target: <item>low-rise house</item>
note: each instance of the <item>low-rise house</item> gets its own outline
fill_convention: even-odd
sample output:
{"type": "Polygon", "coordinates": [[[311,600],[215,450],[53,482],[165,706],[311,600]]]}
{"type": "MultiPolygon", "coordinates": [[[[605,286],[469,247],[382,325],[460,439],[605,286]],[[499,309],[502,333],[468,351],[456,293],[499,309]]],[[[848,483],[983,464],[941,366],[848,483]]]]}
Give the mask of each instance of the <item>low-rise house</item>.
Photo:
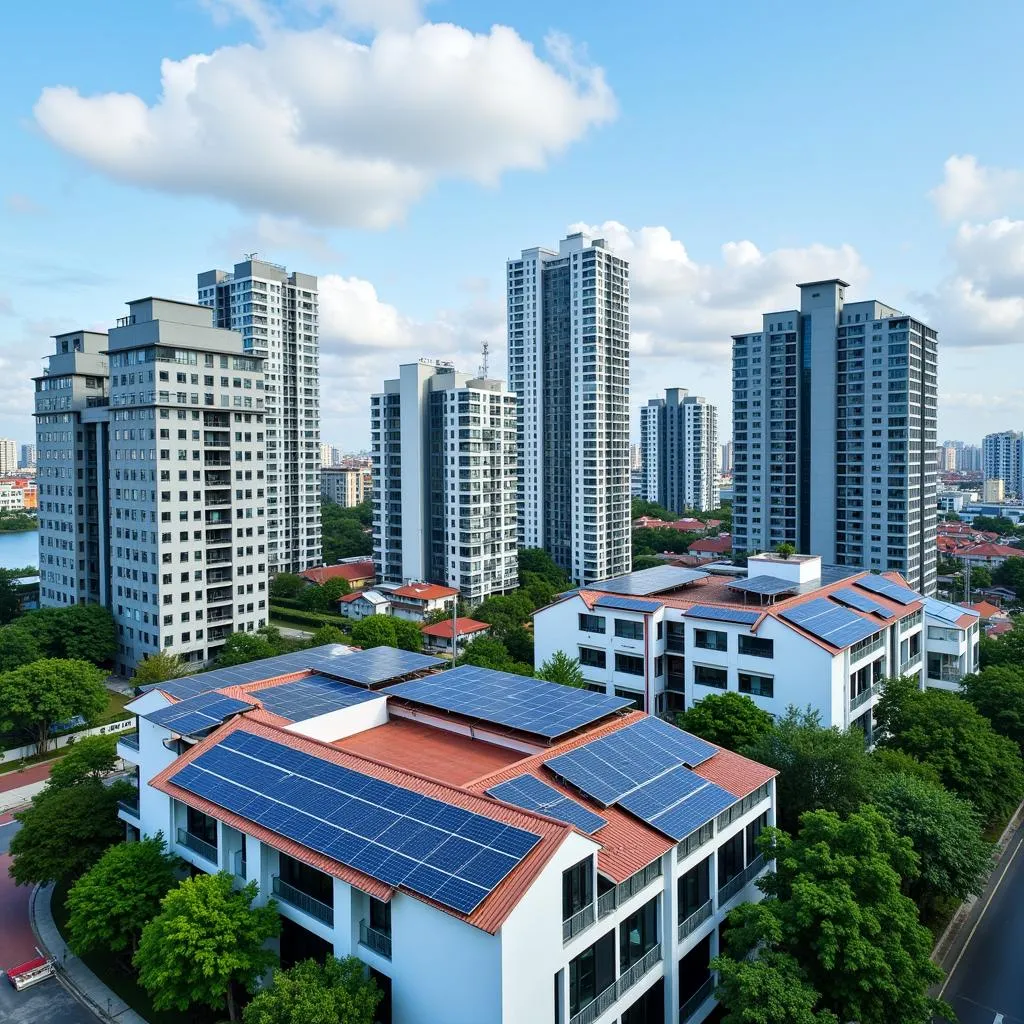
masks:
{"type": "Polygon", "coordinates": [[[424,639],[424,649],[446,653],[461,651],[469,641],[488,635],[490,624],[466,617],[460,617],[455,620],[445,619],[430,625],[424,625],[421,629],[424,639]]]}
{"type": "Polygon", "coordinates": [[[375,589],[354,591],[340,598],[338,602],[338,612],[344,617],[355,620],[360,620],[373,615],[390,615],[392,608],[389,598],[375,589]]]}
{"type": "Polygon", "coordinates": [[[697,558],[702,561],[715,561],[720,559],[724,556],[730,555],[732,551],[732,536],[725,532],[714,537],[704,537],[691,544],[688,549],[688,554],[697,558]]]}
{"type": "Polygon", "coordinates": [[[450,616],[458,600],[459,591],[449,587],[423,582],[416,582],[397,587],[390,587],[381,591],[388,595],[392,604],[392,614],[400,618],[422,623],[428,614],[441,610],[450,616]]]}
{"type": "Polygon", "coordinates": [[[373,585],[375,578],[375,569],[373,560],[351,560],[332,565],[326,565],[305,570],[298,574],[309,583],[319,585],[330,579],[339,578],[345,579],[353,590],[361,589],[373,585]]]}
{"type": "Polygon", "coordinates": [[[974,566],[982,566],[990,568],[996,568],[1004,564],[1008,558],[1024,558],[1024,549],[1015,546],[993,543],[983,543],[959,549],[956,553],[956,557],[974,566]]]}

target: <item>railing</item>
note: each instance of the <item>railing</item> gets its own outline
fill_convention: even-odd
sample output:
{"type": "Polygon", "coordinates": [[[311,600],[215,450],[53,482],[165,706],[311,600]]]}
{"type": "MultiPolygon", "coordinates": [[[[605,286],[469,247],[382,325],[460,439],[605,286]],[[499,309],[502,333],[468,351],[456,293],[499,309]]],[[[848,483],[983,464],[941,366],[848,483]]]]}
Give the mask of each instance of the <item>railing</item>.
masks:
{"type": "Polygon", "coordinates": [[[392,940],[390,935],[377,929],[371,928],[364,919],[360,924],[360,943],[383,957],[390,960],[392,956],[392,940]]]}
{"type": "Polygon", "coordinates": [[[658,963],[661,961],[661,947],[658,943],[642,958],[631,966],[617,981],[617,999],[632,987],[658,963]]]}
{"type": "Polygon", "coordinates": [[[140,814],[138,801],[122,800],[118,800],[118,808],[123,811],[138,819],[140,814]]]}
{"type": "Polygon", "coordinates": [[[322,902],[284,881],[275,875],[272,879],[272,889],[275,896],[298,909],[324,923],[333,926],[334,918],[334,911],[333,907],[322,902]]]}
{"type": "Polygon", "coordinates": [[[592,1024],[617,1000],[617,981],[612,983],[574,1016],[570,1018],[569,1024],[592,1024]]]}
{"type": "Polygon", "coordinates": [[[567,943],[571,939],[593,923],[595,919],[595,906],[593,902],[563,921],[563,943],[567,943]]]}
{"type": "Polygon", "coordinates": [[[713,823],[708,822],[679,842],[677,846],[676,854],[677,862],[683,860],[696,850],[703,846],[713,838],[713,823]]]}
{"type": "Polygon", "coordinates": [[[910,670],[912,666],[919,665],[921,658],[920,652],[919,654],[914,655],[902,662],[900,670],[901,674],[905,674],[910,670]]]}
{"type": "Polygon", "coordinates": [[[218,864],[218,855],[217,846],[206,841],[182,828],[177,829],[177,842],[181,845],[187,847],[213,863],[218,864]]]}
{"type": "Polygon", "coordinates": [[[852,712],[862,706],[872,698],[882,692],[884,686],[884,682],[880,681],[865,689],[855,696],[850,699],[850,711],[852,712]]]}
{"type": "Polygon", "coordinates": [[[705,981],[697,991],[681,1005],[679,1015],[679,1024],[685,1024],[714,992],[716,987],[716,978],[712,975],[705,981]]]}
{"type": "Polygon", "coordinates": [[[742,816],[759,803],[768,798],[770,791],[770,785],[766,782],[757,789],[732,805],[720,814],[717,819],[717,825],[720,830],[726,827],[738,818],[742,816]]]}
{"type": "Polygon", "coordinates": [[[245,853],[244,849],[239,849],[234,852],[232,860],[233,866],[233,873],[244,882],[247,879],[245,853]]]}
{"type": "Polygon", "coordinates": [[[963,679],[964,673],[956,666],[950,665],[941,667],[938,674],[934,674],[930,666],[927,674],[929,678],[949,682],[959,682],[963,679]]]}
{"type": "Polygon", "coordinates": [[[620,904],[642,890],[652,881],[662,875],[662,865],[660,857],[638,871],[617,886],[617,899],[620,904]]]}
{"type": "Polygon", "coordinates": [[[729,901],[741,890],[758,874],[765,868],[767,862],[765,856],[761,853],[748,866],[718,889],[718,901],[720,907],[729,901]]]}
{"type": "Polygon", "coordinates": [[[661,961],[661,947],[659,943],[654,947],[615,981],[600,993],[588,1004],[570,1018],[569,1024],[591,1024],[595,1021],[657,964],[661,961]]]}
{"type": "Polygon", "coordinates": [[[885,640],[884,635],[874,638],[870,638],[852,646],[850,650],[850,659],[851,663],[879,650],[885,647],[885,640]]]}
{"type": "Polygon", "coordinates": [[[666,639],[666,650],[675,653],[685,653],[685,637],[669,634],[666,639]]]}
{"type": "Polygon", "coordinates": [[[139,750],[139,738],[137,732],[131,732],[118,735],[117,742],[137,751],[139,750]]]}
{"type": "Polygon", "coordinates": [[[678,927],[678,940],[681,941],[695,931],[698,927],[712,916],[713,907],[712,900],[709,900],[681,922],[678,927]]]}
{"type": "Polygon", "coordinates": [[[598,896],[597,904],[597,914],[599,919],[604,917],[613,912],[618,907],[617,888],[613,888],[598,896]]]}

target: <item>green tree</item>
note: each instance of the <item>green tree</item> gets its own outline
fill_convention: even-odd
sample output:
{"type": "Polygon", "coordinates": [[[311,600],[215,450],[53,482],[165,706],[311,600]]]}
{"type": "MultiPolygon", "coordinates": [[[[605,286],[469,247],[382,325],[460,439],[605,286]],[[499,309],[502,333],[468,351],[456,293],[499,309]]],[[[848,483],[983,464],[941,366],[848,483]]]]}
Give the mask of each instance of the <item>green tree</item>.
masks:
{"type": "Polygon", "coordinates": [[[54,790],[49,786],[36,796],[29,808],[14,815],[23,827],[11,838],[10,849],[12,860],[9,873],[19,885],[74,879],[94,864],[107,848],[124,838],[124,826],[117,816],[117,802],[134,793],[134,788],[121,780],[109,786],[97,780],[89,780],[54,790]]]}
{"type": "Polygon", "coordinates": [[[793,956],[772,948],[763,948],[754,959],[734,959],[726,955],[716,957],[711,964],[712,969],[719,971],[720,977],[716,993],[722,1008],[726,1010],[722,1024],[841,1024],[831,1011],[817,1009],[823,998],[805,979],[798,963],[793,956]]]}
{"type": "Polygon", "coordinates": [[[0,731],[15,731],[31,738],[40,753],[48,750],[53,726],[81,716],[91,725],[107,707],[107,694],[104,683],[104,673],[85,661],[58,659],[42,659],[0,675],[0,731]]]}
{"type": "Polygon", "coordinates": [[[457,660],[457,665],[467,664],[527,676],[533,676],[533,666],[514,661],[502,642],[491,636],[483,636],[473,640],[466,645],[461,656],[457,660]]]}
{"type": "Polygon", "coordinates": [[[789,543],[784,542],[777,545],[774,552],[784,559],[788,559],[796,553],[796,549],[794,545],[789,543]]]}
{"type": "Polygon", "coordinates": [[[734,691],[706,696],[676,718],[679,727],[710,742],[734,751],[743,752],[751,746],[766,739],[774,728],[774,719],[772,715],[758,707],[751,698],[734,691]]]}
{"type": "Polygon", "coordinates": [[[398,620],[391,616],[381,615],[371,615],[354,624],[351,631],[352,642],[355,646],[365,649],[384,646],[397,647],[397,638],[395,624],[398,620]]]}
{"type": "Polygon", "coordinates": [[[937,783],[899,772],[882,774],[873,786],[872,801],[897,833],[910,839],[919,860],[919,874],[907,880],[906,890],[925,914],[933,914],[937,909],[962,902],[969,896],[981,894],[991,861],[991,845],[984,839],[982,819],[971,803],[956,796],[937,783]]]}
{"type": "Polygon", "coordinates": [[[331,644],[344,644],[348,642],[346,635],[341,629],[336,626],[330,625],[323,625],[312,634],[309,640],[309,647],[316,647],[331,644]]]}
{"type": "Polygon", "coordinates": [[[331,577],[321,584],[306,587],[299,596],[299,601],[306,610],[315,611],[337,611],[337,603],[340,598],[352,592],[347,580],[341,577],[331,577]]]}
{"type": "Polygon", "coordinates": [[[167,855],[162,834],[137,841],[111,846],[89,870],[76,881],[68,893],[66,905],[69,915],[67,924],[69,945],[80,956],[93,951],[135,952],[142,929],[160,910],[161,901],[176,883],[176,858],[167,855]]]}
{"type": "Polygon", "coordinates": [[[18,627],[31,634],[46,658],[82,659],[98,665],[110,662],[117,650],[117,641],[112,615],[104,606],[94,604],[42,609],[25,614],[18,621],[18,627]]]}
{"type": "Polygon", "coordinates": [[[922,763],[912,756],[900,750],[882,747],[876,747],[869,756],[870,763],[874,771],[881,773],[900,773],[918,778],[936,784],[940,784],[938,772],[930,765],[922,763]]]}
{"type": "Polygon", "coordinates": [[[661,558],[651,555],[641,555],[634,558],[632,565],[633,571],[639,571],[644,569],[653,568],[664,565],[665,561],[661,558]]]}
{"type": "Polygon", "coordinates": [[[51,768],[47,785],[48,790],[62,789],[88,781],[102,781],[103,777],[114,769],[118,759],[116,749],[116,735],[96,735],[83,737],[68,747],[65,755],[54,762],[51,768]]]}
{"type": "Polygon", "coordinates": [[[420,626],[416,623],[394,617],[395,645],[400,649],[415,652],[421,651],[423,646],[423,636],[420,626]]]}
{"type": "Polygon", "coordinates": [[[804,811],[828,808],[844,816],[857,809],[867,796],[871,772],[870,763],[864,750],[862,737],[856,732],[821,727],[818,712],[790,707],[774,729],[750,745],[745,752],[748,756],[779,771],[776,788],[782,828],[794,832],[804,811]]]}
{"type": "Polygon", "coordinates": [[[993,579],[990,570],[984,566],[972,567],[971,574],[971,583],[972,589],[985,588],[990,588],[993,584],[993,579]]]}
{"type": "Polygon", "coordinates": [[[279,573],[270,581],[270,598],[280,598],[293,600],[298,599],[309,585],[305,579],[297,574],[279,573]]]}
{"type": "Polygon", "coordinates": [[[242,664],[271,657],[278,653],[268,638],[260,633],[237,632],[228,636],[217,658],[216,667],[221,668],[242,664]]]}
{"type": "Polygon", "coordinates": [[[160,651],[147,657],[137,666],[131,682],[137,687],[160,683],[186,676],[190,670],[186,664],[176,655],[165,651],[160,651]]]}
{"type": "Polygon", "coordinates": [[[678,517],[673,513],[660,504],[633,497],[631,501],[631,519],[635,520],[643,517],[659,519],[666,522],[675,521],[678,517]]]}
{"type": "Polygon", "coordinates": [[[263,947],[266,941],[280,934],[281,924],[273,899],[263,906],[251,906],[259,891],[255,881],[235,891],[232,876],[224,872],[213,875],[201,875],[184,881],[164,897],[160,912],[144,927],[133,961],[139,973],[139,983],[150,993],[155,1009],[185,1011],[198,1002],[218,1010],[226,1007],[230,1020],[237,1020],[235,986],[253,993],[262,974],[276,964],[277,954],[263,947]]]}
{"type": "Polygon", "coordinates": [[[572,687],[581,688],[585,686],[585,679],[578,659],[573,658],[561,650],[557,650],[538,668],[535,674],[537,678],[572,687]]]}
{"type": "Polygon", "coordinates": [[[1007,587],[1015,591],[1018,599],[1024,601],[1024,557],[1010,557],[992,573],[992,579],[995,584],[1007,587]]]}
{"type": "Polygon", "coordinates": [[[518,551],[517,558],[519,572],[521,577],[526,574],[543,579],[553,587],[559,589],[566,589],[569,585],[569,579],[565,572],[556,564],[547,551],[539,548],[526,548],[518,551]]]}
{"type": "Polygon", "coordinates": [[[365,977],[365,965],[358,958],[350,956],[343,959],[328,958],[322,965],[313,960],[302,961],[289,970],[275,970],[272,985],[256,994],[244,1011],[243,1024],[373,1024],[377,1007],[383,996],[372,979],[365,977]]]}
{"type": "Polygon", "coordinates": [[[9,623],[21,614],[21,600],[19,591],[16,584],[16,579],[10,571],[5,569],[0,569],[0,625],[9,623]]]}
{"type": "Polygon", "coordinates": [[[323,556],[325,564],[333,564],[345,558],[360,556],[370,556],[372,552],[372,538],[370,528],[372,517],[371,501],[367,500],[360,505],[345,509],[329,501],[323,501],[321,505],[323,556]]]}
{"type": "MultiPolygon", "coordinates": [[[[765,876],[758,884],[768,897],[760,903],[743,904],[730,914],[725,953],[719,965],[726,975],[736,976],[741,959],[756,946],[763,958],[777,953],[789,958],[776,964],[784,979],[797,980],[805,997],[820,994],[816,1007],[834,1014],[841,1022],[856,1021],[860,1024],[892,1024],[894,1007],[898,1007],[900,1024],[927,1024],[935,1014],[952,1019],[951,1010],[928,995],[928,988],[940,980],[943,973],[931,960],[931,933],[919,923],[917,907],[901,890],[902,881],[916,876],[916,858],[909,838],[898,836],[878,811],[868,806],[844,819],[829,810],[804,813],[796,839],[777,829],[766,829],[758,841],[761,851],[776,858],[776,873],[765,876]]],[[[733,1014],[744,1007],[726,1004],[733,1014]]]]}
{"type": "Polygon", "coordinates": [[[505,646],[511,658],[515,661],[525,664],[532,665],[535,659],[534,654],[535,644],[533,632],[520,625],[495,632],[505,646]]]}
{"type": "Polygon", "coordinates": [[[35,638],[30,632],[21,628],[17,624],[0,629],[0,673],[5,673],[38,660],[43,656],[42,650],[35,638]]]}
{"type": "Polygon", "coordinates": [[[983,669],[991,666],[1008,665],[1016,667],[1024,665],[1024,617],[1018,616],[1013,619],[1014,629],[997,637],[989,637],[982,633],[980,637],[980,662],[983,669]]]}
{"type": "Polygon", "coordinates": [[[961,693],[991,724],[998,733],[1014,741],[1024,753],[1024,664],[1013,666],[1008,664],[986,668],[979,673],[965,677],[961,686],[961,693]]]}
{"type": "Polygon", "coordinates": [[[952,692],[935,689],[919,690],[915,679],[888,680],[875,712],[876,721],[882,734],[881,746],[902,751],[933,767],[943,785],[954,793],[973,802],[987,823],[995,824],[1006,820],[1024,794],[1024,769],[1017,744],[996,733],[989,722],[964,698],[952,692]]]}

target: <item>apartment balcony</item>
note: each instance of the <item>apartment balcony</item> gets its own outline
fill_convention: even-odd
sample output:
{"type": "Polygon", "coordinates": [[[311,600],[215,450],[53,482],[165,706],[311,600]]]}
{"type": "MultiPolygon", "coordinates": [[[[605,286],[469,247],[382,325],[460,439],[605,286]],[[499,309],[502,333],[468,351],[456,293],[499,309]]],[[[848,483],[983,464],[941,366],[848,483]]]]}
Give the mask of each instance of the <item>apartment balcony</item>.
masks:
{"type": "Polygon", "coordinates": [[[139,752],[139,738],[137,732],[117,734],[117,756],[128,762],[137,763],[139,752]]]}
{"type": "Polygon", "coordinates": [[[333,928],[334,918],[334,907],[324,903],[284,881],[275,875],[272,879],[272,889],[275,897],[333,928]]]}
{"type": "Polygon", "coordinates": [[[232,621],[233,617],[233,612],[231,608],[209,611],[206,618],[207,623],[213,624],[232,621]]]}
{"type": "Polygon", "coordinates": [[[592,1024],[645,976],[661,962],[661,946],[658,944],[597,996],[570,1019],[569,1024],[592,1024]]]}
{"type": "Polygon", "coordinates": [[[363,920],[360,924],[360,944],[366,947],[381,956],[389,960],[392,958],[392,939],[389,933],[370,927],[367,921],[363,920]]]}
{"type": "Polygon", "coordinates": [[[206,841],[183,828],[179,827],[177,831],[177,843],[196,853],[213,864],[218,865],[218,851],[217,846],[206,841]]]}
{"type": "Polygon", "coordinates": [[[595,904],[592,902],[563,922],[563,943],[565,944],[595,921],[595,904]]]}
{"type": "Polygon", "coordinates": [[[138,795],[133,798],[128,798],[118,801],[118,805],[119,817],[124,816],[132,819],[132,823],[137,825],[140,821],[140,813],[138,795]]]}
{"type": "Polygon", "coordinates": [[[768,862],[763,854],[757,856],[747,867],[719,888],[718,893],[719,908],[721,908],[733,898],[766,868],[768,862]]]}
{"type": "Polygon", "coordinates": [[[850,711],[851,713],[860,708],[875,696],[881,693],[884,685],[881,680],[850,699],[850,711]]]}
{"type": "Polygon", "coordinates": [[[679,1024],[687,1024],[692,1019],[707,1000],[713,996],[716,988],[716,979],[713,974],[703,983],[699,989],[681,1005],[679,1015],[679,1024]]]}
{"type": "Polygon", "coordinates": [[[709,899],[706,903],[689,915],[678,924],[678,941],[681,942],[698,928],[712,916],[713,910],[713,901],[709,899]]]}

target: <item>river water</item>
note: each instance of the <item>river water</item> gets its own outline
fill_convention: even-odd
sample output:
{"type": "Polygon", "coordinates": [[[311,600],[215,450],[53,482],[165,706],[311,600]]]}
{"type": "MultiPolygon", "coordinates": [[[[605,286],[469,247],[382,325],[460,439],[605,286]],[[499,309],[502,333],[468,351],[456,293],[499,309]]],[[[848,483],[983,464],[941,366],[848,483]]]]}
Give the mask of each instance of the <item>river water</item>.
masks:
{"type": "Polygon", "coordinates": [[[38,565],[38,530],[16,532],[0,532],[0,568],[11,569],[38,565]]]}

